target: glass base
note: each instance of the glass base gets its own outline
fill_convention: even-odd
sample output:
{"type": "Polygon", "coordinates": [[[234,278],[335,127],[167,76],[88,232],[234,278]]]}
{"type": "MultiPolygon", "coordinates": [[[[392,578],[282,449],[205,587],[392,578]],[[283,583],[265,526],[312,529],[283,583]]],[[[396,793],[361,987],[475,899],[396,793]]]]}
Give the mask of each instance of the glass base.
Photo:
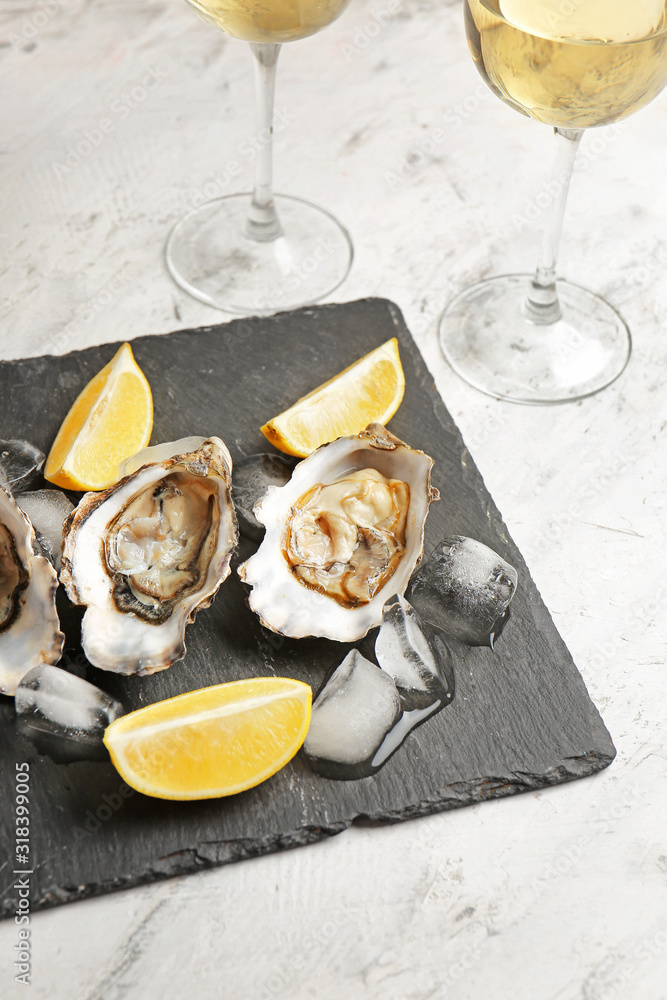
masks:
{"type": "Polygon", "coordinates": [[[468,288],[450,303],[441,317],[439,331],[442,352],[454,371],[472,386],[494,397],[526,404],[549,404],[575,400],[594,394],[612,383],[626,367],[631,351],[630,333],[622,317],[598,295],[566,281],[559,281],[557,285],[562,317],[554,323],[535,323],[526,316],[525,303],[532,286],[533,275],[514,274],[491,278],[468,288]]]}
{"type": "Polygon", "coordinates": [[[250,192],[214,199],[191,211],[175,225],[167,242],[166,258],[169,271],[178,285],[195,298],[227,312],[239,314],[268,314],[316,302],[339,286],[349,272],[353,255],[349,233],[328,212],[304,200],[277,194],[274,199],[284,234],[271,241],[254,241],[243,234],[251,198],[250,192]]]}

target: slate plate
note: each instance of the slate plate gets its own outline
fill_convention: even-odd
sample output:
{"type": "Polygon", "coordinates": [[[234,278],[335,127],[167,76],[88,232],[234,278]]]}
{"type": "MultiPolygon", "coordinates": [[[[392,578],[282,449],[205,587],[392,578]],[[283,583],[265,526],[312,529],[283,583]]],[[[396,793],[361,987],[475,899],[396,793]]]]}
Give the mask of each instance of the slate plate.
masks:
{"type": "MultiPolygon", "coordinates": [[[[398,336],[406,380],[405,400],[389,427],[397,436],[435,457],[434,483],[442,493],[427,522],[426,553],[446,534],[467,534],[489,544],[519,569],[519,583],[511,620],[495,650],[459,648],[455,703],[411,733],[404,745],[374,777],[338,783],[311,773],[300,756],[267,783],[233,798],[189,803],[159,801],[130,792],[107,760],[55,763],[16,733],[12,700],[0,697],[1,857],[2,915],[13,915],[16,909],[14,831],[15,764],[26,760],[30,766],[30,906],[35,909],[318,840],[344,830],[358,817],[391,822],[587,776],[609,765],[615,754],[611,739],[441,398],[396,306],[384,300],[364,300],[135,340],[132,348],[152,387],[155,404],[154,442],[195,434],[218,434],[228,443],[234,459],[269,448],[258,429],[262,422],[391,336],[398,336]]],[[[262,628],[245,604],[243,587],[233,572],[212,604],[189,629],[187,658],[167,671],[143,679],[124,679],[90,669],[77,645],[77,614],[66,615],[66,666],[105,687],[134,708],[195,688],[243,677],[275,672],[311,682],[316,692],[349,647],[322,640],[284,640],[262,628]]],[[[27,438],[46,451],[77,392],[113,355],[116,344],[60,356],[0,364],[0,438],[27,438]]],[[[236,563],[253,549],[244,541],[236,563]]]]}

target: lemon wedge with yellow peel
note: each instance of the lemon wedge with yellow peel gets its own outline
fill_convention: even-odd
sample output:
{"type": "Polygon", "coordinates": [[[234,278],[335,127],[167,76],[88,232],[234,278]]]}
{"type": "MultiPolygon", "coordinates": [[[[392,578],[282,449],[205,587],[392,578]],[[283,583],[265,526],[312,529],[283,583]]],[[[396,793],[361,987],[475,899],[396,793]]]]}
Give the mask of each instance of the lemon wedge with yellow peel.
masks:
{"type": "Polygon", "coordinates": [[[166,799],[190,800],[228,796],[248,789],[271,777],[295,755],[305,740],[310,721],[312,694],[310,686],[291,678],[262,677],[226,683],[189,692],[135,711],[114,721],[105,731],[104,741],[114,765],[127,784],[146,795],[166,799]]]}
{"type": "Polygon", "coordinates": [[[370,423],[386,424],[397,410],[403,398],[405,381],[396,338],[392,338],[317,388],[261,427],[261,431],[276,448],[285,453],[304,458],[321,445],[339,437],[359,434],[370,423]]]}
{"type": "Polygon", "coordinates": [[[111,360],[85,387],[72,405],[59,430],[45,464],[44,478],[60,487],[78,490],[100,490],[112,485],[118,480],[118,464],[148,445],[153,425],[153,401],[149,384],[135,360],[130,345],[124,342],[111,360]]]}

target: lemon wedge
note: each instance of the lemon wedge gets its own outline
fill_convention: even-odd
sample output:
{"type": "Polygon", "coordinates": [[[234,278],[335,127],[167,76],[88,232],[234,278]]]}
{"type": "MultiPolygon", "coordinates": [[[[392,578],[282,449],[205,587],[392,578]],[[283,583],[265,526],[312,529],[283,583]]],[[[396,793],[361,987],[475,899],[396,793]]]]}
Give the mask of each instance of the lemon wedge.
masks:
{"type": "Polygon", "coordinates": [[[117,719],[106,729],[104,740],[114,765],[127,784],[146,795],[166,799],[190,800],[228,796],[248,789],[271,777],[293,757],[304,742],[310,721],[312,694],[310,686],[291,678],[262,677],[226,683],[193,691],[143,708],[117,719]]]}
{"type": "Polygon", "coordinates": [[[403,398],[405,381],[396,338],[392,338],[317,388],[261,427],[261,431],[276,448],[285,453],[304,458],[321,445],[339,437],[359,434],[370,423],[386,424],[397,410],[403,398]]]}
{"type": "Polygon", "coordinates": [[[148,444],[153,426],[153,401],[149,384],[135,360],[130,345],[124,342],[111,360],[85,387],[72,405],[59,430],[45,464],[44,477],[58,486],[76,490],[100,490],[114,484],[119,476],[118,465],[148,444]]]}

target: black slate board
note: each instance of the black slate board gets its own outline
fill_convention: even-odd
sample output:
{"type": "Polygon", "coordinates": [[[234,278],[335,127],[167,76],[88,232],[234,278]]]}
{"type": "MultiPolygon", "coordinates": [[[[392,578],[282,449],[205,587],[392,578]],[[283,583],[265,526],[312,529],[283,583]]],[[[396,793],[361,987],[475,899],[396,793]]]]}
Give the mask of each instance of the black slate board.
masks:
{"type": "MultiPolygon", "coordinates": [[[[414,731],[403,746],[374,777],[346,783],[313,775],[300,756],[265,784],[232,798],[188,803],[162,801],[129,794],[108,760],[55,763],[16,733],[12,700],[0,697],[1,859],[8,863],[0,873],[2,916],[14,915],[17,893],[13,886],[15,763],[30,763],[31,909],[45,907],[317,840],[342,831],[358,817],[391,822],[587,776],[609,765],[615,753],[610,737],[448,412],[396,306],[382,299],[338,304],[133,341],[133,350],[152,387],[155,405],[154,443],[193,434],[217,434],[226,441],[235,460],[253,452],[270,450],[258,429],[265,420],[391,336],[398,336],[406,380],[405,398],[390,427],[396,435],[435,458],[434,482],[443,498],[432,506],[427,528],[426,553],[446,534],[468,534],[490,545],[519,569],[519,586],[510,621],[495,650],[459,648],[455,703],[414,731]]],[[[274,672],[307,680],[316,691],[349,647],[322,640],[284,640],[262,628],[244,603],[244,589],[234,572],[187,632],[187,658],[166,671],[147,678],[123,679],[87,668],[87,677],[123,699],[130,709],[195,688],[247,676],[274,672]]],[[[27,438],[46,451],[78,390],[113,356],[115,344],[59,356],[0,364],[0,438],[27,438]]],[[[67,615],[66,665],[81,674],[86,660],[76,646],[77,614],[67,615]]],[[[235,564],[253,549],[244,541],[235,564]]]]}

